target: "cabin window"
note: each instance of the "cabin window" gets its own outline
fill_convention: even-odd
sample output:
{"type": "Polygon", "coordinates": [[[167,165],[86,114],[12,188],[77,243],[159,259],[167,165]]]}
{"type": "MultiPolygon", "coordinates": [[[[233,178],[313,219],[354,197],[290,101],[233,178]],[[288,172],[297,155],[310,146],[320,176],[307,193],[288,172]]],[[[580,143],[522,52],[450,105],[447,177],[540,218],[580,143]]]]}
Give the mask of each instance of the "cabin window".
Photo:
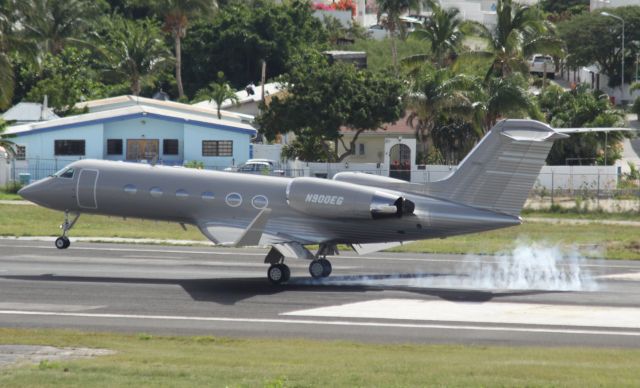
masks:
{"type": "Polygon", "coordinates": [[[208,201],[215,199],[215,197],[214,193],[210,192],[203,192],[201,197],[202,197],[203,200],[208,201]]]}
{"type": "Polygon", "coordinates": [[[157,187],[154,187],[150,189],[150,195],[153,197],[158,198],[162,196],[163,194],[163,192],[161,188],[157,187]]]}
{"type": "Polygon", "coordinates": [[[121,139],[107,139],[107,155],[122,155],[123,153],[123,140],[121,139]]]}
{"type": "Polygon", "coordinates": [[[179,153],[179,140],[177,139],[164,139],[163,142],[163,154],[166,155],[178,155],[179,153]]]}
{"type": "Polygon", "coordinates": [[[137,189],[134,185],[130,184],[128,184],[124,186],[123,190],[125,193],[133,195],[137,193],[137,189]]]}
{"type": "Polygon", "coordinates": [[[54,154],[57,156],[85,156],[85,140],[54,140],[54,154]]]}
{"type": "Polygon", "coordinates": [[[268,198],[263,195],[257,195],[252,198],[252,206],[257,209],[263,209],[267,207],[268,205],[268,198]]]}
{"type": "Polygon", "coordinates": [[[189,195],[187,191],[183,189],[180,189],[176,191],[176,197],[179,199],[185,199],[189,197],[189,195]]]}
{"type": "Polygon", "coordinates": [[[18,160],[25,160],[26,158],[26,146],[22,146],[18,145],[17,147],[16,145],[16,150],[15,159],[18,160]]]}
{"type": "Polygon", "coordinates": [[[235,207],[239,207],[242,203],[243,200],[241,195],[238,193],[231,193],[226,196],[225,201],[228,206],[235,207]]]}
{"type": "Polygon", "coordinates": [[[233,141],[227,140],[220,141],[208,140],[202,140],[202,156],[233,156],[233,141]]]}

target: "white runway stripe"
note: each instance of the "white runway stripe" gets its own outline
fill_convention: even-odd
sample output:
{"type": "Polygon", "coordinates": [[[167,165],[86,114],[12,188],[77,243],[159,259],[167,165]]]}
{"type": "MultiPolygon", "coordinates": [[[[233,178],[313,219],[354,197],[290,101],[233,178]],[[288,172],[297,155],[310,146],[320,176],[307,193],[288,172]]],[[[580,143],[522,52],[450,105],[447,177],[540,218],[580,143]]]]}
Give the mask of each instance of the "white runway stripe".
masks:
{"type": "Polygon", "coordinates": [[[543,328],[510,327],[502,326],[458,325],[434,324],[395,323],[364,321],[328,321],[316,320],[240,318],[217,317],[176,316],[154,315],[108,314],[76,313],[47,312],[6,310],[0,310],[0,315],[35,316],[89,318],[93,320],[106,319],[162,320],[175,321],[195,321],[231,323],[268,324],[287,325],[285,324],[303,325],[347,326],[362,327],[421,329],[467,330],[472,331],[544,333],[555,334],[571,334],[609,336],[625,336],[640,337],[640,332],[608,330],[565,329],[543,328]]]}
{"type": "Polygon", "coordinates": [[[344,318],[413,320],[424,321],[443,321],[467,323],[539,325],[548,326],[565,326],[640,329],[640,308],[589,306],[537,304],[522,303],[474,302],[429,301],[405,299],[382,299],[313,309],[290,312],[282,315],[294,316],[344,318]]]}

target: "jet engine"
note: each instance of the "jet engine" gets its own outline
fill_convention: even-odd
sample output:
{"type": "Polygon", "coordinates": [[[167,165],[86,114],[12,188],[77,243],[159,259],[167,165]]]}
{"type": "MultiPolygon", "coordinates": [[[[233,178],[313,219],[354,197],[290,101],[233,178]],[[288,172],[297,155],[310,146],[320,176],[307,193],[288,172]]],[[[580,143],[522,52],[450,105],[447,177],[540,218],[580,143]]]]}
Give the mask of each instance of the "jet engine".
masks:
{"type": "Polygon", "coordinates": [[[406,214],[412,214],[414,210],[414,204],[397,193],[367,187],[343,182],[313,178],[294,178],[287,187],[287,202],[293,209],[312,216],[328,218],[347,218],[374,219],[396,217],[400,217],[406,214]]]}

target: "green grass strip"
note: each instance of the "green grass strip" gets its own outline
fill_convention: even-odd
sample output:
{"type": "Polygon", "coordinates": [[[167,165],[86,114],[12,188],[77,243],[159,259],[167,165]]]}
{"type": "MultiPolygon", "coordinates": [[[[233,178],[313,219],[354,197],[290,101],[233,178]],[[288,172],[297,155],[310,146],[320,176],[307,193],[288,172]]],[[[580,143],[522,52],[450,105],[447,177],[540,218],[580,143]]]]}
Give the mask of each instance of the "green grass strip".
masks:
{"type": "Polygon", "coordinates": [[[99,348],[114,350],[117,354],[88,359],[41,362],[37,365],[16,366],[0,370],[0,387],[51,386],[80,387],[158,386],[175,387],[215,386],[220,387],[387,387],[448,386],[453,387],[486,386],[572,386],[579,387],[602,386],[637,386],[640,350],[577,348],[517,347],[445,345],[400,345],[368,344],[338,341],[321,341],[286,339],[237,339],[210,337],[178,337],[78,332],[55,330],[0,329],[0,343],[99,348]]]}

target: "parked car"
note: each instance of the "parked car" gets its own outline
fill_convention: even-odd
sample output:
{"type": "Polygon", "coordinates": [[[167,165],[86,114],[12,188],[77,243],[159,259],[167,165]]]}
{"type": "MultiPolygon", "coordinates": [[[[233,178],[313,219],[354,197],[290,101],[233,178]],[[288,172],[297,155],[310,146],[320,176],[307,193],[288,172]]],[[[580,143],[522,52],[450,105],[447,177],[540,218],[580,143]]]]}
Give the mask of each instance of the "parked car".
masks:
{"type": "Polygon", "coordinates": [[[280,168],[279,164],[276,161],[268,159],[250,159],[243,164],[237,166],[233,166],[225,168],[224,171],[246,173],[250,174],[271,175],[284,176],[284,170],[280,168]]]}
{"type": "Polygon", "coordinates": [[[529,61],[529,72],[532,74],[536,74],[542,76],[546,73],[548,78],[553,79],[555,78],[555,63],[552,57],[548,55],[539,54],[535,54],[529,61]]]}

